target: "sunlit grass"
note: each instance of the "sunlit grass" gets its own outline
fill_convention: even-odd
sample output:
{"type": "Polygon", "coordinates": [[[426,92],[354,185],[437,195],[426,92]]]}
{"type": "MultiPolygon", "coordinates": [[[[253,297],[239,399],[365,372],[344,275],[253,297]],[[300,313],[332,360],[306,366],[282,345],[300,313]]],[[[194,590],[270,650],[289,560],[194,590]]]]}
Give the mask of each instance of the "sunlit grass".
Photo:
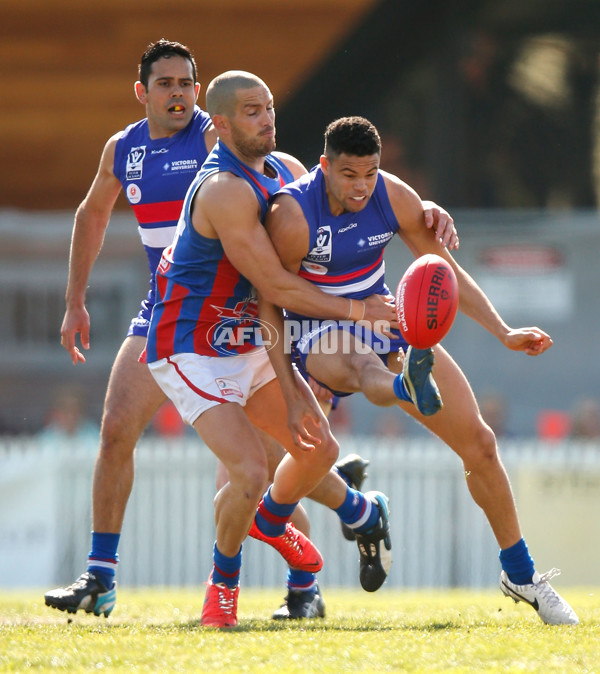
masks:
{"type": "Polygon", "coordinates": [[[240,595],[238,628],[224,632],[200,627],[199,621],[205,588],[185,590],[119,590],[117,606],[108,620],[80,613],[72,617],[44,606],[42,592],[0,592],[0,672],[44,671],[229,672],[472,672],[600,672],[600,590],[563,591],[578,613],[582,623],[576,627],[552,627],[543,625],[532,609],[504,598],[499,592],[435,591],[411,592],[387,591],[385,587],[374,595],[354,590],[326,590],[327,617],[323,620],[284,622],[270,620],[271,611],[281,603],[283,592],[243,589],[240,595]]]}

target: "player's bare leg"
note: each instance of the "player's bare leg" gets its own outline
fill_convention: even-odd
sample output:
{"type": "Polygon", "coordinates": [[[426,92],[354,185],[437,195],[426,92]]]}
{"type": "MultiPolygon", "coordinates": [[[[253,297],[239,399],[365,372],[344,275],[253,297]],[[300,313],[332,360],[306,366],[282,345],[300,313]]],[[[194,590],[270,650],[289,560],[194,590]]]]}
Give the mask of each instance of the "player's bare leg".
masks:
{"type": "Polygon", "coordinates": [[[121,531],[126,505],[131,492],[134,478],[134,451],[137,441],[157,410],[166,400],[166,396],[156,383],[146,364],[137,361],[145,345],[145,337],[130,336],[123,342],[113,365],[108,384],[101,428],[100,447],[94,470],[93,485],[93,530],[117,533],[121,531]]]}
{"type": "Polygon", "coordinates": [[[332,390],[352,393],[361,391],[369,401],[379,406],[390,406],[398,403],[402,400],[410,402],[423,414],[429,416],[436,414],[442,406],[439,390],[431,374],[434,360],[434,355],[432,349],[416,350],[411,347],[407,351],[403,371],[399,375],[390,371],[375,352],[361,341],[343,330],[325,333],[318,343],[313,346],[306,359],[306,366],[309,373],[316,378],[318,372],[319,380],[332,390]]]}
{"type": "MultiPolygon", "coordinates": [[[[227,403],[207,409],[194,423],[194,427],[224,466],[228,479],[215,498],[215,517],[217,536],[214,552],[214,565],[208,585],[202,617],[202,625],[219,624],[219,597],[225,594],[236,610],[239,570],[241,563],[241,544],[251,526],[276,547],[292,567],[305,571],[318,571],[322,565],[322,558],[314,546],[302,534],[279,521],[277,525],[283,532],[262,531],[256,522],[259,500],[261,516],[285,512],[285,517],[290,517],[299,499],[303,497],[314,481],[318,482],[337,456],[337,443],[322,432],[318,434],[323,440],[310,454],[316,458],[312,465],[300,460],[293,468],[296,479],[291,490],[289,486],[277,484],[281,481],[276,470],[271,488],[263,495],[269,476],[267,453],[259,435],[242,408],[234,403],[227,403]]],[[[282,419],[287,420],[284,400],[277,380],[272,380],[253,394],[245,407],[266,408],[272,415],[284,411],[282,419]]],[[[286,444],[290,444],[290,452],[300,455],[308,453],[294,446],[286,423],[286,444]]],[[[288,454],[283,459],[284,464],[292,455],[288,454]]]]}
{"type": "Polygon", "coordinates": [[[254,519],[257,506],[268,480],[268,469],[265,450],[259,437],[245,415],[241,406],[236,403],[227,402],[207,409],[192,423],[195,430],[222,463],[229,479],[216,495],[214,501],[216,532],[216,539],[213,550],[213,565],[208,581],[201,619],[201,625],[215,627],[231,627],[237,625],[237,604],[239,592],[239,580],[241,565],[241,546],[254,519]]]}
{"type": "MultiPolygon", "coordinates": [[[[389,528],[389,510],[387,497],[379,492],[369,492],[364,495],[350,489],[335,470],[328,470],[320,481],[314,481],[309,496],[334,509],[343,521],[355,530],[356,538],[360,554],[360,578],[363,588],[368,591],[375,591],[384,583],[392,561],[389,528]],[[363,516],[356,514],[359,509],[363,516]]],[[[277,403],[269,405],[256,405],[246,409],[252,421],[287,447],[291,440],[286,421],[287,416],[285,404],[282,397],[278,394],[282,407],[278,407],[277,403]]],[[[298,453],[294,448],[281,462],[276,471],[275,480],[281,479],[289,490],[297,481],[293,461],[298,453]]],[[[337,444],[331,435],[326,417],[322,416],[321,425],[326,431],[327,442],[335,444],[335,451],[325,464],[331,466],[337,457],[337,444]]],[[[316,460],[314,454],[322,448],[318,445],[315,452],[300,452],[301,459],[316,460]]],[[[298,382],[307,395],[312,396],[307,383],[298,375],[298,382]]],[[[271,382],[279,389],[278,381],[271,382]]],[[[308,483],[304,481],[304,490],[308,483]]]]}
{"type": "Polygon", "coordinates": [[[410,405],[402,405],[404,409],[444,441],[463,461],[467,485],[474,500],[484,511],[498,543],[502,549],[510,547],[522,538],[511,487],[504,467],[498,454],[495,435],[481,417],[473,392],[464,374],[442,346],[434,347],[436,360],[433,371],[445,403],[443,409],[432,417],[423,417],[410,405]]]}
{"type": "Polygon", "coordinates": [[[193,425],[199,435],[222,463],[228,475],[228,480],[215,496],[215,521],[217,529],[217,544],[221,553],[231,557],[237,553],[252,523],[258,503],[264,492],[268,482],[268,467],[266,453],[259,437],[245,415],[242,407],[234,403],[227,403],[210,408],[200,415],[193,425]]]}
{"type": "Polygon", "coordinates": [[[116,584],[113,579],[118,558],[116,552],[126,506],[132,487],[134,476],[134,449],[141,434],[155,412],[167,398],[155,382],[146,365],[137,362],[145,343],[145,337],[131,336],[124,341],[114,362],[108,384],[100,436],[100,447],[94,470],[92,502],[92,518],[93,522],[92,553],[88,561],[88,569],[71,585],[65,588],[57,588],[45,594],[45,601],[48,606],[73,613],[80,609],[108,617],[116,604],[116,584]]]}
{"type": "Polygon", "coordinates": [[[458,366],[444,349],[439,345],[435,348],[436,354],[435,377],[447,403],[440,413],[432,417],[419,417],[412,408],[406,410],[448,444],[462,459],[468,488],[474,500],[484,511],[501,550],[500,557],[503,569],[500,578],[500,588],[505,595],[532,605],[544,623],[558,625],[579,623],[578,617],[570,606],[552,587],[548,581],[560,571],[554,569],[542,575],[537,573],[522,536],[510,483],[498,453],[495,435],[481,417],[474,395],[466,378],[458,366]],[[522,579],[511,578],[508,573],[520,572],[522,579]]]}
{"type": "MultiPolygon", "coordinates": [[[[285,449],[273,438],[259,429],[255,428],[267,453],[269,481],[272,482],[276,468],[285,455],[285,449]]],[[[292,514],[291,521],[294,526],[308,537],[310,537],[310,524],[308,516],[303,506],[299,503],[292,514]]],[[[216,478],[216,485],[218,491],[228,482],[229,478],[227,471],[223,463],[219,460],[217,463],[216,478]]]]}
{"type": "Polygon", "coordinates": [[[267,433],[285,447],[288,453],[278,465],[274,475],[273,496],[278,502],[289,503],[299,500],[315,488],[327,473],[337,458],[339,447],[329,428],[326,417],[320,412],[321,427],[311,429],[314,434],[321,437],[321,443],[317,445],[313,451],[305,451],[295,445],[287,425],[287,409],[278,380],[274,379],[252,396],[246,406],[246,412],[252,423],[267,433]]]}

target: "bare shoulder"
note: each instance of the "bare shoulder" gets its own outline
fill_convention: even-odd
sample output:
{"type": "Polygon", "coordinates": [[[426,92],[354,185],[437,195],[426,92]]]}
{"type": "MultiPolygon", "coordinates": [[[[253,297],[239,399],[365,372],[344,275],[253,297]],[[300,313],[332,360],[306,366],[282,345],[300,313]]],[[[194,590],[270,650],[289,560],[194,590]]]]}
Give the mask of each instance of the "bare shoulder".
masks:
{"type": "Polygon", "coordinates": [[[303,164],[297,159],[291,155],[283,152],[276,151],[272,153],[272,154],[279,159],[285,163],[290,170],[294,176],[294,178],[298,178],[302,175],[307,173],[307,170],[303,164]]]}
{"type": "Polygon", "coordinates": [[[395,175],[386,171],[380,169],[380,173],[384,179],[389,196],[390,195],[395,198],[404,198],[409,200],[420,199],[416,191],[412,187],[395,175]]]}
{"type": "Polygon", "coordinates": [[[252,198],[255,202],[256,200],[253,190],[248,181],[230,172],[224,171],[220,171],[208,176],[202,183],[199,192],[203,201],[210,203],[214,202],[217,205],[227,206],[229,202],[247,198],[252,198]]]}
{"type": "Polygon", "coordinates": [[[240,222],[256,220],[258,212],[258,202],[252,188],[247,181],[229,172],[219,172],[209,176],[203,181],[194,198],[192,217],[194,225],[199,232],[207,236],[213,236],[231,225],[239,226],[240,222]]]}
{"type": "Polygon", "coordinates": [[[268,227],[270,223],[274,223],[280,226],[290,223],[305,221],[305,217],[301,207],[297,200],[292,196],[286,193],[278,193],[269,208],[266,223],[268,227]]]}
{"type": "Polygon", "coordinates": [[[297,200],[289,194],[282,193],[277,195],[268,210],[265,222],[265,226],[270,235],[280,237],[294,237],[308,229],[308,223],[301,207],[297,200]]]}
{"type": "Polygon", "coordinates": [[[395,214],[402,227],[404,227],[410,222],[420,225],[422,221],[423,207],[422,201],[417,193],[412,187],[395,175],[382,170],[380,171],[386,186],[387,194],[395,214]]]}
{"type": "Polygon", "coordinates": [[[277,251],[284,266],[290,271],[296,274],[301,261],[308,252],[309,246],[309,226],[303,211],[297,200],[289,194],[282,193],[277,195],[275,199],[269,208],[265,221],[265,227],[277,251]]]}
{"type": "Polygon", "coordinates": [[[111,136],[107,141],[104,147],[101,158],[100,167],[103,170],[114,175],[113,168],[117,142],[122,135],[123,131],[119,131],[111,136]]]}

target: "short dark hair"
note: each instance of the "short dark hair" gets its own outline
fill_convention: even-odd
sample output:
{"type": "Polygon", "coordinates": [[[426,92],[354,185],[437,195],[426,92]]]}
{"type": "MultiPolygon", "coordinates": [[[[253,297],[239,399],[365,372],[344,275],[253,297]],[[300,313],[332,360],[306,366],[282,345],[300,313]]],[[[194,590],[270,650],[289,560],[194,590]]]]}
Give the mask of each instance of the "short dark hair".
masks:
{"type": "Polygon", "coordinates": [[[195,61],[191,50],[186,46],[178,42],[170,41],[162,38],[156,42],[149,44],[141,58],[138,69],[140,82],[147,88],[153,64],[160,58],[169,58],[176,55],[185,58],[191,62],[194,82],[194,84],[197,80],[197,70],[195,61]]]}
{"type": "Polygon", "coordinates": [[[381,153],[381,139],[375,126],[365,118],[358,116],[351,116],[337,119],[328,125],[325,132],[325,139],[324,154],[331,159],[343,154],[362,157],[381,153]]]}

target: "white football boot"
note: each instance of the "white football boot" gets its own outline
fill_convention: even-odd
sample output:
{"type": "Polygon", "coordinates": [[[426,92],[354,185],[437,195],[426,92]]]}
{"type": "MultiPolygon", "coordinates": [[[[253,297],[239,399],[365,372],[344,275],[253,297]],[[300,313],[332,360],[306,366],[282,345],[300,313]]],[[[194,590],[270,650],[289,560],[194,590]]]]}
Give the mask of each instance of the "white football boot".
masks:
{"type": "Polygon", "coordinates": [[[552,587],[548,581],[553,577],[560,574],[560,570],[555,568],[541,575],[535,572],[531,584],[519,585],[511,582],[503,570],[500,576],[500,589],[508,597],[512,598],[515,602],[524,601],[535,609],[544,623],[552,625],[578,625],[579,619],[571,607],[552,587]]]}

